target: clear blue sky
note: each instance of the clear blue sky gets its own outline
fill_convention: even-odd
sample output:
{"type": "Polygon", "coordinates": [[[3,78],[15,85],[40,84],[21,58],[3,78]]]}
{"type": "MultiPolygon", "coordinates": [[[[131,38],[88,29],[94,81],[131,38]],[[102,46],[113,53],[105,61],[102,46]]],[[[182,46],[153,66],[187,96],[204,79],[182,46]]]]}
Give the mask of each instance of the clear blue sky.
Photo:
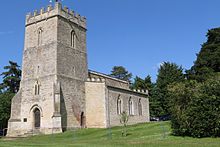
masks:
{"type": "MultiPolygon", "coordinates": [[[[89,68],[104,73],[110,73],[112,67],[116,65],[122,65],[135,76],[137,75],[143,78],[147,75],[150,74],[155,82],[159,63],[166,61],[174,62],[182,66],[186,69],[190,68],[196,58],[196,53],[198,53],[202,44],[206,39],[205,35],[208,29],[220,26],[220,0],[64,0],[63,4],[74,10],[82,15],[87,17],[88,29],[87,43],[89,68]]],[[[49,3],[49,0],[23,0],[5,1],[1,0],[0,17],[1,15],[0,26],[0,74],[3,70],[3,67],[8,64],[9,60],[17,61],[20,66],[22,59],[22,53],[24,42],[24,26],[26,13],[42,7],[46,7],[49,3]]]]}

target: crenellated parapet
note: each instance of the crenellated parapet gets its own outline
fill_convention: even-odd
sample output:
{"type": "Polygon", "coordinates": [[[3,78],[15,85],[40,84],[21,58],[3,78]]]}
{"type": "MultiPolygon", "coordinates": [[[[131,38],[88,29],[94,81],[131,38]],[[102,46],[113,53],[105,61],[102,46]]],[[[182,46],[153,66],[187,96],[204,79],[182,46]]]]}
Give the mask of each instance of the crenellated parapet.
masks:
{"type": "Polygon", "coordinates": [[[36,23],[40,21],[47,20],[50,18],[57,16],[61,16],[61,17],[65,18],[71,22],[72,22],[80,26],[85,29],[86,29],[86,18],[83,16],[81,16],[77,13],[67,7],[66,6],[62,7],[62,4],[58,2],[56,2],[54,6],[50,5],[49,4],[46,8],[42,8],[39,10],[35,10],[34,12],[26,14],[26,26],[30,25],[31,24],[36,23]]]}
{"type": "Polygon", "coordinates": [[[148,95],[149,94],[148,90],[138,89],[133,89],[134,92],[143,93],[148,95]]]}
{"type": "Polygon", "coordinates": [[[102,83],[106,81],[105,80],[104,78],[87,78],[87,82],[98,82],[102,83]]]}

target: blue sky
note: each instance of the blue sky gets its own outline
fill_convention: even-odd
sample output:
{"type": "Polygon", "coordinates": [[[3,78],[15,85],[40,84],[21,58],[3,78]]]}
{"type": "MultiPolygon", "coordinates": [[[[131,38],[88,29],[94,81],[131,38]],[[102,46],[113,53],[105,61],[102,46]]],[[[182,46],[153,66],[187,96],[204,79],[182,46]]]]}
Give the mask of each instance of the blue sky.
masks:
{"type": "MultiPolygon", "coordinates": [[[[199,52],[202,43],[206,41],[206,33],[210,28],[220,27],[220,0],[64,0],[62,3],[82,15],[87,17],[88,29],[87,41],[88,61],[90,69],[109,74],[112,67],[116,65],[122,65],[135,76],[137,75],[143,78],[149,74],[152,76],[153,81],[155,81],[159,64],[165,61],[174,62],[186,69],[190,68],[196,58],[196,53],[199,52]]],[[[0,27],[0,73],[3,72],[3,67],[8,64],[9,59],[15,61],[21,66],[23,44],[24,46],[24,26],[26,13],[45,7],[49,4],[49,0],[19,0],[15,1],[1,1],[0,16],[1,16],[0,27]]]]}

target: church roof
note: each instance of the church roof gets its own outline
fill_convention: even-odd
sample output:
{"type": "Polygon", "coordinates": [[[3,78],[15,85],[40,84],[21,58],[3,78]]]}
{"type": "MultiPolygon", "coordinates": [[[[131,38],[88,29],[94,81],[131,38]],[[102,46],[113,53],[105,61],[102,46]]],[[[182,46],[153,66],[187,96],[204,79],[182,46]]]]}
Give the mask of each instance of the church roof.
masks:
{"type": "Polygon", "coordinates": [[[98,72],[91,70],[89,70],[89,73],[97,75],[102,77],[105,78],[111,79],[117,81],[127,84],[129,84],[129,82],[127,81],[115,78],[103,73],[98,72]]]}

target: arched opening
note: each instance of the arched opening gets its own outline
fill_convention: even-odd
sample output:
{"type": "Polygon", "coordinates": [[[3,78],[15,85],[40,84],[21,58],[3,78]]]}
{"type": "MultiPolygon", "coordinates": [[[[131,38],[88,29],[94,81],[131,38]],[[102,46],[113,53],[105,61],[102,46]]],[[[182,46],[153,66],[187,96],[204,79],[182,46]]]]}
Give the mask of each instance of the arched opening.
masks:
{"type": "Polygon", "coordinates": [[[138,104],[138,110],[140,117],[142,114],[142,108],[141,99],[139,99],[138,104]]]}
{"type": "Polygon", "coordinates": [[[131,98],[130,98],[128,102],[129,108],[129,115],[134,115],[133,106],[133,102],[131,98]]]}
{"type": "Polygon", "coordinates": [[[40,85],[38,81],[36,81],[35,85],[35,89],[34,92],[35,90],[35,95],[39,95],[40,93],[40,85]]]}
{"type": "Polygon", "coordinates": [[[40,110],[37,108],[35,108],[33,112],[34,114],[34,127],[35,129],[39,129],[40,127],[41,121],[41,117],[40,110]]]}
{"type": "Polygon", "coordinates": [[[120,98],[118,98],[117,101],[117,114],[121,114],[122,112],[122,102],[120,98]]]}
{"type": "Polygon", "coordinates": [[[81,128],[84,128],[85,126],[85,119],[84,112],[81,112],[80,123],[81,128]]]}
{"type": "Polygon", "coordinates": [[[42,45],[42,35],[43,31],[42,28],[39,28],[38,31],[38,46],[42,45]]]}
{"type": "Polygon", "coordinates": [[[71,32],[71,47],[76,48],[76,34],[74,30],[71,32]]]}

